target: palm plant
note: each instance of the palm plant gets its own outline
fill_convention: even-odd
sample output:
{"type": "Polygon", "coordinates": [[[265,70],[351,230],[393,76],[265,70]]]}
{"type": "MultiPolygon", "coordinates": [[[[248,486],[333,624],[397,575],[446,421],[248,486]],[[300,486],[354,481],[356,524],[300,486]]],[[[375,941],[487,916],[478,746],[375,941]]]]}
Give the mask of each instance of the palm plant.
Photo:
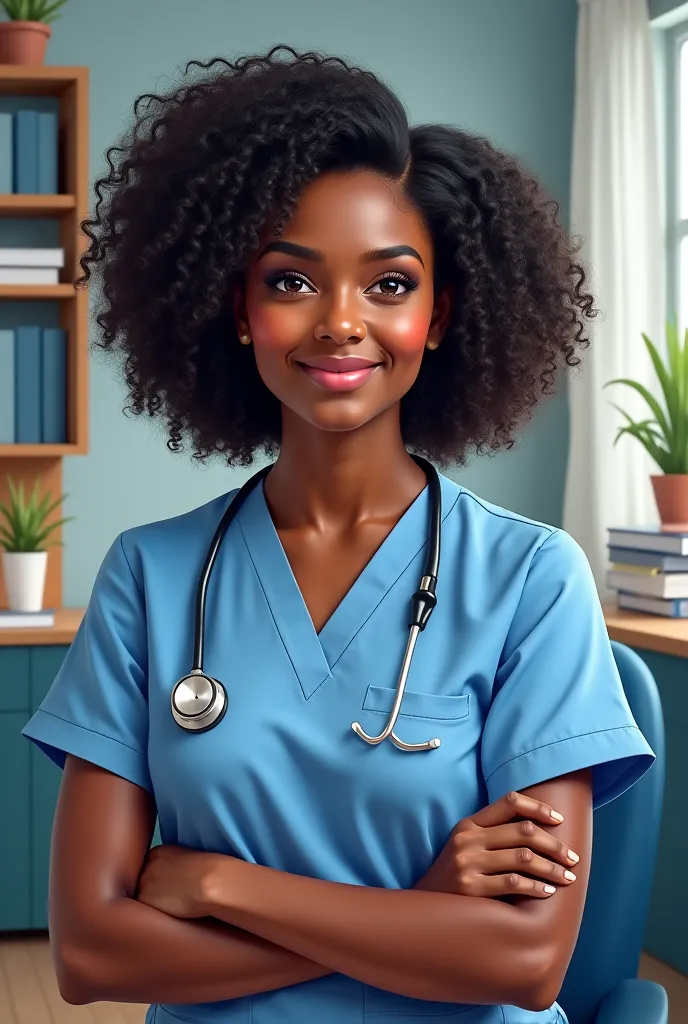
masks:
{"type": "Polygon", "coordinates": [[[662,360],[656,348],[646,334],[642,336],[651,360],[663,394],[664,406],[639,382],[625,378],[610,380],[604,387],[614,384],[624,384],[639,393],[647,404],[652,414],[649,418],[636,422],[622,409],[613,402],[614,407],[625,417],[627,423],[618,430],[614,443],[624,434],[628,434],[640,441],[664,474],[688,474],[688,327],[681,344],[677,321],[675,317],[666,323],[667,363],[662,360]]]}
{"type": "Polygon", "coordinates": [[[54,22],[59,16],[55,12],[65,4],[68,0],[29,0],[0,0],[0,6],[5,12],[10,20],[41,22],[47,24],[54,22]]]}
{"type": "MultiPolygon", "coordinates": [[[[61,497],[49,504],[51,495],[47,494],[38,503],[38,479],[29,498],[25,502],[23,482],[20,481],[18,488],[14,485],[12,478],[8,476],[8,487],[10,495],[9,507],[0,502],[0,512],[5,518],[7,526],[0,525],[0,544],[8,553],[33,552],[45,549],[45,540],[56,528],[74,517],[64,518],[46,526],[45,521],[48,516],[61,502],[61,497]]],[[[63,546],[62,541],[54,540],[48,543],[63,546]]]]}

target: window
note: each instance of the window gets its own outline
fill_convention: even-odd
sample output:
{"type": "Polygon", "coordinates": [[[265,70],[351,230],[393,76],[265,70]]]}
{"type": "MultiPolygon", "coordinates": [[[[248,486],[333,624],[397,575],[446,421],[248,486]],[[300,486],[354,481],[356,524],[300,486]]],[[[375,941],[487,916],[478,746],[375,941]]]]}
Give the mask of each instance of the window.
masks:
{"type": "Polygon", "coordinates": [[[688,328],[688,24],[683,23],[667,33],[667,108],[668,114],[667,137],[667,184],[668,270],[667,294],[669,315],[678,314],[680,329],[688,328]]]}

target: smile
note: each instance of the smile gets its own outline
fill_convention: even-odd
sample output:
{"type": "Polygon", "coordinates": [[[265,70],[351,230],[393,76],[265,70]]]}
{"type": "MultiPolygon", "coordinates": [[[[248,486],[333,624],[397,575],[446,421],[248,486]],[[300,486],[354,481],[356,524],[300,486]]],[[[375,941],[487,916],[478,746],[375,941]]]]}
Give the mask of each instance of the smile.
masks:
{"type": "Polygon", "coordinates": [[[298,362],[299,366],[315,385],[328,391],[342,392],[356,390],[369,380],[381,364],[368,360],[351,357],[323,357],[305,362],[298,362]]]}

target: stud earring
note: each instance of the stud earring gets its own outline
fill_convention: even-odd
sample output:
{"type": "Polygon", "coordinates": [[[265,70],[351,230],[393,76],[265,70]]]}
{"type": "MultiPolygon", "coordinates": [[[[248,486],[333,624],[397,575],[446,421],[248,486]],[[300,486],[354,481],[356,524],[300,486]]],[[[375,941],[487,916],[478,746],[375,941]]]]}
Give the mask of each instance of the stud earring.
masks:
{"type": "Polygon", "coordinates": [[[240,336],[240,340],[241,344],[248,346],[251,342],[251,338],[250,334],[243,334],[240,336]]]}

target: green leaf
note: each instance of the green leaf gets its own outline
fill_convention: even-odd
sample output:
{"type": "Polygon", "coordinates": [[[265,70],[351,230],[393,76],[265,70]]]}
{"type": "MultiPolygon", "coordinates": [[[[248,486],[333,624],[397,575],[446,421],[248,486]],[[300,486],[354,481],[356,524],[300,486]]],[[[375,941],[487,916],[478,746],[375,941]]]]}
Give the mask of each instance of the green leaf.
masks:
{"type": "MultiPolygon", "coordinates": [[[[672,432],[663,410],[657,401],[651,394],[645,386],[635,381],[625,378],[620,378],[609,381],[604,387],[614,384],[623,384],[633,389],[639,393],[647,403],[654,415],[655,419],[666,438],[667,444],[671,444],[671,438],[672,432]]],[[[631,417],[627,417],[632,424],[631,417]]]]}

